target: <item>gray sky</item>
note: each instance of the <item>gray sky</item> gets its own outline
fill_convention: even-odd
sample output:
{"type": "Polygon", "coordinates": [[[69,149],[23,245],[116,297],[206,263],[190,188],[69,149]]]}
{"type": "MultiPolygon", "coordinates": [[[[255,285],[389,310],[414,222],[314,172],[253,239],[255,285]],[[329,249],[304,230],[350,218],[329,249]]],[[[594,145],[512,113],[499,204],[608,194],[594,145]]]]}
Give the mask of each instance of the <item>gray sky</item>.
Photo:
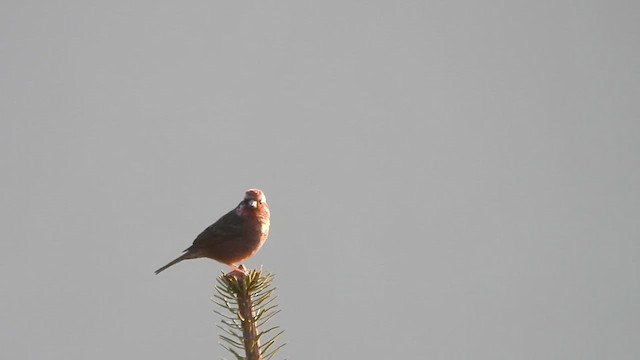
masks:
{"type": "Polygon", "coordinates": [[[156,277],[152,271],[178,255],[199,232],[240,201],[245,189],[258,186],[266,192],[272,212],[272,234],[262,251],[245,265],[276,273],[281,313],[274,322],[286,330],[282,359],[636,359],[640,357],[640,136],[639,3],[634,1],[320,1],[260,1],[136,2],[50,2],[4,1],[0,13],[0,165],[1,222],[0,263],[0,358],[13,359],[205,359],[229,357],[218,345],[212,286],[224,265],[205,260],[186,261],[156,277]]]}

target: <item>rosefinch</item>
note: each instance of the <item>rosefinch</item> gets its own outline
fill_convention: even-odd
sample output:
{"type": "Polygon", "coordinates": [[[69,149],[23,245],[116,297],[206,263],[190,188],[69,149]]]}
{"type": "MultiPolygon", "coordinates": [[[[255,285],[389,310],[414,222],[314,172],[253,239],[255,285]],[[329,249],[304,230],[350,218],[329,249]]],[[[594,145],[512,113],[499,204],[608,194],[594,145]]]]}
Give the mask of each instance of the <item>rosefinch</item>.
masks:
{"type": "Polygon", "coordinates": [[[258,189],[248,189],[245,194],[244,200],[239,203],[236,208],[227,213],[197,236],[192,245],[184,251],[184,254],[154,272],[157,274],[182,260],[204,257],[214,259],[231,267],[235,270],[244,272],[237,267],[236,263],[246,260],[255,254],[261,247],[267,239],[270,225],[270,214],[265,195],[258,189]]]}

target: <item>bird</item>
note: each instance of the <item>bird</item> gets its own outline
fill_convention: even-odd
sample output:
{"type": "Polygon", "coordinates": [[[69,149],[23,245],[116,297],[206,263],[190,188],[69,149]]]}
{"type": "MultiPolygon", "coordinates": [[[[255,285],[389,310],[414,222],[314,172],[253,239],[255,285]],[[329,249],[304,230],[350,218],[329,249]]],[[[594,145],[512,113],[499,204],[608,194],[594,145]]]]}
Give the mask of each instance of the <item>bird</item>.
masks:
{"type": "Polygon", "coordinates": [[[200,258],[209,258],[227,265],[236,271],[245,272],[242,268],[238,268],[237,264],[251,257],[257,253],[266,241],[269,233],[270,221],[270,213],[265,194],[259,189],[253,188],[246,191],[244,198],[238,205],[200,233],[195,239],[190,247],[186,249],[182,255],[155,271],[156,275],[168,268],[184,260],[200,258]]]}

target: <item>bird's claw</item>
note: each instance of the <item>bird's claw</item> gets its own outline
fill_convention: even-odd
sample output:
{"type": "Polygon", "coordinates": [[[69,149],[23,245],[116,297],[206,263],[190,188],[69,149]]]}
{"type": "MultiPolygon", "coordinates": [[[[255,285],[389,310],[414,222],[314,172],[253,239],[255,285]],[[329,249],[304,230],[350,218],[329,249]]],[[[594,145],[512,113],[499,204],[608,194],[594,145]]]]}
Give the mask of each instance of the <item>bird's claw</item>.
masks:
{"type": "Polygon", "coordinates": [[[229,264],[230,267],[234,270],[224,275],[227,277],[245,277],[248,273],[247,269],[243,265],[237,266],[233,264],[229,264]]]}

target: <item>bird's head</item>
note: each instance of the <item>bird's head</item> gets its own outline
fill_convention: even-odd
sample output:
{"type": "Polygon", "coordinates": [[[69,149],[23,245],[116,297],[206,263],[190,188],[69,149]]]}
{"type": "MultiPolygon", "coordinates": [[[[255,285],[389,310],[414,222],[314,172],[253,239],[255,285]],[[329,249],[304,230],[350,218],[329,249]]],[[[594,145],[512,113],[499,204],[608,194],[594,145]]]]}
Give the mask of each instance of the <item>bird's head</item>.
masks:
{"type": "Polygon", "coordinates": [[[262,191],[258,189],[250,189],[245,192],[245,197],[236,210],[236,213],[241,216],[246,218],[255,219],[261,224],[263,233],[268,233],[270,211],[266,201],[266,197],[262,191]]]}
{"type": "Polygon", "coordinates": [[[258,189],[250,189],[245,192],[244,204],[252,208],[258,208],[262,205],[266,205],[266,197],[262,191],[258,189]]]}

